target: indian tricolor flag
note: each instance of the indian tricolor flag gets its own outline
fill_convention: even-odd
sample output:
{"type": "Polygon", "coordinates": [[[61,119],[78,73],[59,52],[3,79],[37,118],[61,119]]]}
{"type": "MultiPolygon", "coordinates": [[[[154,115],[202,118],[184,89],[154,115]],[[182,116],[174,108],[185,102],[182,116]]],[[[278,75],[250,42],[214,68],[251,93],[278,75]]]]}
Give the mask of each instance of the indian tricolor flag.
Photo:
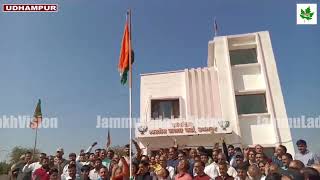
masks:
{"type": "Polygon", "coordinates": [[[35,110],[33,119],[31,123],[30,122],[30,126],[33,130],[34,129],[38,128],[40,123],[42,122],[42,118],[41,105],[41,100],[39,99],[35,110]]]}
{"type": "Polygon", "coordinates": [[[131,46],[131,28],[128,19],[128,15],[127,18],[125,25],[124,32],[121,45],[121,48],[119,60],[118,69],[120,73],[121,79],[121,84],[126,84],[128,78],[130,55],[131,57],[131,65],[134,61],[134,53],[131,46]]]}

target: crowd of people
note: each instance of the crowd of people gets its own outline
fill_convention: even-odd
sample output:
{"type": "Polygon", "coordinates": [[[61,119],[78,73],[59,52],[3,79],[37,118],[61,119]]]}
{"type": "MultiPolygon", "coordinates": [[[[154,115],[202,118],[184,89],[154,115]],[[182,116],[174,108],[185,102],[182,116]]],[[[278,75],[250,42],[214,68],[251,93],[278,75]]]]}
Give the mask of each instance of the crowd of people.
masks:
{"type": "Polygon", "coordinates": [[[261,145],[250,147],[241,148],[228,145],[223,141],[210,150],[204,147],[190,148],[180,148],[176,145],[169,148],[162,148],[157,151],[147,155],[143,154],[136,141],[132,141],[136,148],[136,153],[132,155],[130,161],[130,149],[128,144],[124,148],[124,155],[117,154],[111,149],[101,149],[97,148],[91,152],[98,143],[93,143],[86,151],[81,150],[79,154],[74,153],[70,153],[67,160],[63,158],[64,154],[63,148],[58,148],[54,157],[41,152],[37,162],[30,151],[21,156],[21,161],[13,165],[10,172],[10,180],[117,180],[127,180],[131,179],[140,180],[214,180],[275,180],[281,179],[286,180],[320,180],[320,169],[319,158],[316,154],[309,151],[305,140],[298,140],[296,143],[298,151],[293,158],[287,151],[287,148],[282,145],[276,147],[273,155],[269,157],[265,154],[264,149],[261,145]]]}

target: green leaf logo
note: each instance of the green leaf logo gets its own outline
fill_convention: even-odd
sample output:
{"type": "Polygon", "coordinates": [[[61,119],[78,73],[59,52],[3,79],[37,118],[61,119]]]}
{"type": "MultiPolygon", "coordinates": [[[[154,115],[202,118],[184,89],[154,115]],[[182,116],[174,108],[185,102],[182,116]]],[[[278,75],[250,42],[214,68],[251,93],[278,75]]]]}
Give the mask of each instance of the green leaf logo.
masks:
{"type": "Polygon", "coordinates": [[[314,14],[314,12],[311,12],[310,7],[309,5],[309,7],[304,10],[302,9],[301,8],[300,17],[303,19],[309,20],[308,21],[312,19],[312,17],[314,14]]]}

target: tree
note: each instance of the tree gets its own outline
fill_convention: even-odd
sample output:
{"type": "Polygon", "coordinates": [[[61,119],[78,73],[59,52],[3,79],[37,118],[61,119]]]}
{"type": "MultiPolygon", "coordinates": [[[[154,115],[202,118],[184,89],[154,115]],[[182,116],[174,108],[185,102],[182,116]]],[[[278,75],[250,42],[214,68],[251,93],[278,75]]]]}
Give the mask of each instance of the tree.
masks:
{"type": "Polygon", "coordinates": [[[0,162],[0,174],[8,174],[8,173],[10,169],[11,165],[5,162],[0,162]]]}
{"type": "MultiPolygon", "coordinates": [[[[9,163],[5,162],[0,162],[0,174],[8,174],[12,165],[21,162],[19,158],[27,152],[33,152],[33,148],[28,148],[16,146],[11,150],[10,155],[9,163]]],[[[33,158],[34,158],[35,161],[36,159],[37,161],[38,157],[40,151],[36,149],[35,154],[33,158]]]]}
{"type": "MultiPolygon", "coordinates": [[[[26,148],[17,146],[13,148],[10,154],[10,164],[18,163],[17,162],[21,159],[19,158],[27,152],[31,152],[31,153],[33,152],[33,148],[26,148]]],[[[36,150],[35,154],[34,159],[37,159],[38,158],[39,150],[36,149],[36,150]]]]}

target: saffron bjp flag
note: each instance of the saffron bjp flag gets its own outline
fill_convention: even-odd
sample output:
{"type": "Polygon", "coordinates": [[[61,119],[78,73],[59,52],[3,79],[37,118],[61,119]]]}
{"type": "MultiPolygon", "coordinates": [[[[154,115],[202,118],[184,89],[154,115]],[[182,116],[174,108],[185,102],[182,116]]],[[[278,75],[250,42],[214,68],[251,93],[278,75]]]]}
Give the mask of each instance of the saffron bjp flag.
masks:
{"type": "Polygon", "coordinates": [[[130,59],[129,58],[131,54],[131,64],[133,63],[134,59],[134,53],[131,46],[131,35],[129,27],[129,23],[127,19],[125,26],[124,32],[121,45],[121,48],[119,60],[118,69],[120,73],[121,79],[121,84],[126,84],[128,76],[129,67],[129,63],[130,59]]]}
{"type": "Polygon", "coordinates": [[[34,114],[33,119],[30,124],[30,126],[33,130],[34,129],[38,128],[41,122],[42,122],[42,118],[41,105],[41,100],[39,99],[36,107],[35,110],[34,114]]]}

